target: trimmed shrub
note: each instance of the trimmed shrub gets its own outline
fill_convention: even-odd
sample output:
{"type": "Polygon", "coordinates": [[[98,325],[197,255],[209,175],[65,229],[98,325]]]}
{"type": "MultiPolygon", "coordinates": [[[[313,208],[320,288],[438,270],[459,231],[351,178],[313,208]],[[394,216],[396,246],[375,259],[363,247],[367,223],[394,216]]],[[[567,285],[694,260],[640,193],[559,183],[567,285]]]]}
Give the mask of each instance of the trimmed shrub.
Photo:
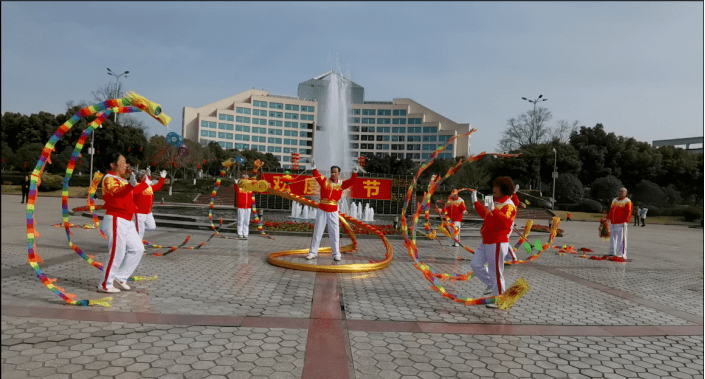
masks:
{"type": "MultiPolygon", "coordinates": [[[[664,210],[656,206],[648,205],[644,206],[648,209],[647,216],[647,220],[649,216],[663,216],[668,212],[664,212],[664,210]]],[[[635,207],[634,212],[638,211],[635,207]]]]}
{"type": "Polygon", "coordinates": [[[686,221],[694,221],[700,218],[703,218],[703,209],[698,207],[691,206],[691,207],[686,208],[683,212],[683,217],[684,217],[686,221]]]}
{"type": "Polygon", "coordinates": [[[39,187],[39,191],[43,192],[59,190],[63,188],[63,177],[58,175],[44,173],[41,179],[41,183],[39,187]]]}
{"type": "Polygon", "coordinates": [[[577,205],[577,211],[591,213],[601,213],[603,208],[601,204],[597,201],[589,199],[582,199],[577,205]]]}

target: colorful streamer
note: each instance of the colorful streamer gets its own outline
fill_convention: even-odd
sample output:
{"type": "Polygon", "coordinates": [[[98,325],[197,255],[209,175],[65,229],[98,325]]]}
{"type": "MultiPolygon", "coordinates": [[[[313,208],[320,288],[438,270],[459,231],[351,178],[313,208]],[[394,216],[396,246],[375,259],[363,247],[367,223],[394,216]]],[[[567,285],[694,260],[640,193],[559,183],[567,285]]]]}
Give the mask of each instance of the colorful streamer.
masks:
{"type": "MultiPolygon", "coordinates": [[[[62,288],[53,284],[57,279],[48,278],[38,265],[42,260],[37,252],[35,240],[35,226],[34,217],[38,183],[40,176],[56,144],[66,132],[72,128],[80,119],[98,113],[97,119],[89,125],[90,132],[84,131],[77,145],[67,168],[67,174],[64,180],[64,189],[62,193],[62,211],[64,215],[68,214],[67,201],[64,205],[63,197],[68,195],[68,182],[75,166],[76,160],[88,134],[98,125],[104,121],[110,113],[129,113],[137,110],[145,111],[165,126],[171,119],[160,111],[162,107],[134,93],[129,93],[125,98],[108,100],[82,109],[58,128],[46,144],[31,175],[30,188],[27,204],[27,228],[28,262],[44,285],[67,303],[80,306],[97,305],[110,307],[111,297],[102,298],[97,300],[77,300],[75,295],[68,293],[62,288]]],[[[76,247],[75,251],[95,267],[101,265],[76,247]]],[[[70,239],[69,223],[64,217],[64,226],[70,239]]]]}
{"type": "MultiPolygon", "coordinates": [[[[409,254],[415,262],[415,267],[421,271],[426,279],[431,283],[431,289],[456,302],[468,305],[475,305],[497,303],[500,309],[508,309],[522,296],[529,290],[528,284],[521,278],[502,295],[474,299],[460,296],[447,292],[439,282],[443,280],[460,281],[467,280],[475,275],[472,271],[465,274],[457,274],[437,273],[424,263],[419,260],[418,253],[418,247],[416,243],[416,227],[424,204],[429,204],[432,195],[440,183],[458,171],[462,164],[475,161],[481,159],[487,155],[483,152],[476,156],[469,156],[464,159],[460,159],[456,165],[450,168],[446,174],[441,178],[432,177],[422,200],[412,217],[412,227],[410,239],[406,217],[402,217],[402,234],[405,240],[405,245],[409,254]]],[[[409,187],[401,215],[405,215],[419,177],[433,162],[438,155],[459,136],[450,137],[445,146],[439,146],[434,152],[428,161],[422,164],[409,187]]],[[[559,220],[554,220],[551,236],[551,242],[555,236],[555,231],[559,220]]],[[[511,157],[517,155],[497,154],[491,154],[503,157],[511,157]]],[[[475,128],[471,131],[461,136],[468,136],[475,132],[475,128]]],[[[548,248],[548,244],[546,244],[543,251],[548,248]]],[[[450,233],[447,228],[443,228],[446,232],[450,233]]]]}

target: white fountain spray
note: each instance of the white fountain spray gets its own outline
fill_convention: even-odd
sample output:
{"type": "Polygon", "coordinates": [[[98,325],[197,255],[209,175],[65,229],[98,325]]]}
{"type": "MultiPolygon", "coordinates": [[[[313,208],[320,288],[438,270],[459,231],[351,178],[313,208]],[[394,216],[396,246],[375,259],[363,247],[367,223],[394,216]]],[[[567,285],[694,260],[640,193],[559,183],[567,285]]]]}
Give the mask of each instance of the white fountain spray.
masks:
{"type": "Polygon", "coordinates": [[[353,167],[349,139],[349,126],[348,122],[352,107],[351,102],[350,81],[338,72],[331,71],[323,79],[329,81],[324,102],[319,100],[319,105],[321,109],[319,124],[323,129],[315,131],[314,156],[317,166],[321,172],[329,172],[330,167],[334,165],[341,167],[341,172],[344,176],[348,176],[353,167]]]}

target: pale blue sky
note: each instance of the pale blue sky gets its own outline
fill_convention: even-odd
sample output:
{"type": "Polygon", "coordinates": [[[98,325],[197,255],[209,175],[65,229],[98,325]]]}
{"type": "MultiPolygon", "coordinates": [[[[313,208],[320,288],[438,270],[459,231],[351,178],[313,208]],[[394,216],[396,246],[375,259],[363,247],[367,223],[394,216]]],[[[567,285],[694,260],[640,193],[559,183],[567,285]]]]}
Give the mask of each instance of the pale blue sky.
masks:
{"type": "Polygon", "coordinates": [[[216,2],[1,2],[1,111],[63,113],[68,100],[93,102],[91,92],[115,78],[106,74],[107,66],[116,72],[130,71],[129,77],[121,79],[124,90],[133,91],[159,103],[172,120],[168,130],[146,115],[138,115],[149,125],[148,134],[180,133],[183,106],[198,107],[254,87],[278,94],[295,96],[298,84],[339,66],[341,72],[365,88],[365,100],[389,101],[395,98],[410,98],[458,123],[469,123],[479,131],[473,137],[473,152],[495,151],[507,120],[533,108],[520,97],[536,98],[540,93],[549,100],[543,103],[554,115],[551,125],[561,118],[591,127],[601,122],[607,131],[642,141],[703,135],[703,2],[216,2]]]}

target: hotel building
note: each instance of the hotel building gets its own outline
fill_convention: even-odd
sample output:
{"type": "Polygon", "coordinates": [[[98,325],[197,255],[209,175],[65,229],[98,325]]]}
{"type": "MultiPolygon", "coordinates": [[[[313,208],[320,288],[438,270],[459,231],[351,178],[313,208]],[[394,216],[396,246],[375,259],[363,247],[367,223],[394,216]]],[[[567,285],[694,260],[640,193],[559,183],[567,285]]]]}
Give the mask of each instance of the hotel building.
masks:
{"type": "MultiPolygon", "coordinates": [[[[205,145],[211,142],[217,142],[225,149],[247,150],[252,149],[265,153],[272,153],[286,169],[291,167],[291,153],[299,153],[301,167],[308,167],[311,159],[320,114],[319,99],[325,96],[327,83],[326,76],[337,74],[330,72],[299,84],[297,96],[287,96],[271,94],[265,90],[252,89],[197,108],[183,107],[182,136],[205,145]]],[[[400,159],[409,158],[419,163],[427,160],[437,147],[446,143],[451,137],[468,132],[471,128],[468,123],[459,124],[410,99],[402,98],[389,101],[364,101],[364,88],[351,82],[350,87],[352,106],[348,121],[351,159],[356,161],[358,156],[391,155],[400,159]]],[[[469,155],[470,139],[466,136],[457,139],[440,154],[438,158],[450,158],[469,155]]]]}

